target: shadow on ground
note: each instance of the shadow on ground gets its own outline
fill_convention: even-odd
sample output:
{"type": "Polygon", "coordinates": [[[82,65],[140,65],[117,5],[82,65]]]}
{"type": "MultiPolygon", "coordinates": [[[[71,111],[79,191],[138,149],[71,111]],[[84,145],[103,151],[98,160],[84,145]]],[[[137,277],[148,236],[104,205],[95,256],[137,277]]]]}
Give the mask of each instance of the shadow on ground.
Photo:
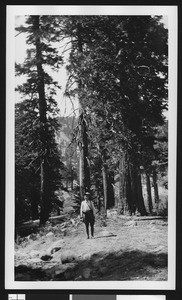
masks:
{"type": "Polygon", "coordinates": [[[18,281],[63,281],[67,280],[84,281],[110,281],[114,280],[118,281],[135,280],[145,280],[162,281],[167,280],[167,253],[156,253],[144,252],[136,250],[137,251],[122,251],[109,253],[101,252],[94,254],[86,259],[75,259],[72,263],[55,265],[50,269],[34,268],[21,265],[15,268],[15,280],[18,281]]]}

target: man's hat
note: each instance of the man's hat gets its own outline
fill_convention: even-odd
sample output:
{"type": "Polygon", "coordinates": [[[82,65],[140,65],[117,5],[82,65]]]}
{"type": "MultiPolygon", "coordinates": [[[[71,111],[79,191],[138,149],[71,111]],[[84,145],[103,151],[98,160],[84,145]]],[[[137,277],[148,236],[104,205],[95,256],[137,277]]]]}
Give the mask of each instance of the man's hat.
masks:
{"type": "Polygon", "coordinates": [[[86,195],[90,195],[90,193],[88,191],[84,194],[86,195]]]}

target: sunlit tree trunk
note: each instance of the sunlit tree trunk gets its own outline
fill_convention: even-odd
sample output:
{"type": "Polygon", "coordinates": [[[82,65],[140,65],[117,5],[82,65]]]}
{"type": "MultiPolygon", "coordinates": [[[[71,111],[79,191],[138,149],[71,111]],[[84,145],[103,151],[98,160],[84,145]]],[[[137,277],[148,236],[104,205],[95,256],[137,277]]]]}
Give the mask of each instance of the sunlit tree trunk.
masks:
{"type": "Polygon", "coordinates": [[[79,168],[80,187],[80,194],[82,199],[85,191],[90,189],[90,171],[88,161],[88,141],[86,124],[84,119],[83,112],[80,116],[80,140],[81,138],[80,147],[79,168]]]}
{"type": "Polygon", "coordinates": [[[141,175],[138,171],[137,180],[137,184],[138,200],[138,210],[141,214],[142,215],[147,215],[146,209],[144,204],[144,200],[143,196],[142,187],[141,175]]]}
{"type": "Polygon", "coordinates": [[[128,212],[128,207],[126,191],[127,174],[126,165],[126,154],[123,150],[121,157],[120,156],[119,167],[119,193],[118,210],[118,214],[122,213],[121,212],[125,214],[126,213],[128,212]]]}
{"type": "MultiPolygon", "coordinates": [[[[87,127],[86,125],[84,112],[82,106],[80,99],[79,100],[79,114],[80,134],[80,156],[79,160],[80,160],[79,166],[80,166],[79,170],[80,186],[80,194],[82,200],[85,192],[85,190],[90,190],[90,171],[88,161],[88,144],[87,127]]],[[[79,23],[77,28],[78,42],[78,52],[81,53],[83,52],[82,45],[81,29],[81,25],[79,23]]],[[[81,96],[81,94],[83,87],[81,80],[79,80],[78,85],[79,93],[81,96]]]]}

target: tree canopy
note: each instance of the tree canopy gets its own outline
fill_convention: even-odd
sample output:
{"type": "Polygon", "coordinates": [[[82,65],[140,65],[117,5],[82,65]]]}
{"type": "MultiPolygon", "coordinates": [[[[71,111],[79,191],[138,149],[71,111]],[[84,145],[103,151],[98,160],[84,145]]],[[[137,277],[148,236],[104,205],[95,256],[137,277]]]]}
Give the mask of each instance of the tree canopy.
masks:
{"type": "MultiPolygon", "coordinates": [[[[63,63],[63,58],[55,47],[56,43],[70,43],[70,48],[69,60],[66,66],[68,74],[65,96],[72,98],[79,97],[79,116],[77,125],[73,133],[78,145],[80,154],[80,174],[81,198],[84,191],[95,184],[97,192],[102,194],[105,199],[105,208],[115,204],[112,199],[114,178],[119,173],[120,181],[120,203],[124,211],[128,206],[131,213],[137,209],[142,214],[146,214],[143,202],[141,176],[144,171],[149,177],[153,170],[158,171],[157,162],[166,160],[167,145],[160,144],[165,126],[165,118],[162,112],[167,108],[168,86],[168,31],[164,27],[159,16],[101,16],[27,16],[26,26],[21,26],[16,30],[27,33],[27,44],[33,46],[27,52],[27,56],[23,65],[16,65],[16,75],[27,74],[27,82],[16,88],[24,95],[25,100],[17,108],[17,135],[20,130],[25,142],[22,149],[21,146],[21,137],[17,137],[17,150],[21,148],[17,156],[29,147],[29,153],[18,166],[21,170],[21,177],[27,167],[38,164],[42,166],[39,175],[42,183],[40,196],[43,212],[45,204],[49,207],[47,196],[48,192],[47,185],[51,186],[50,190],[54,192],[60,183],[50,170],[57,170],[55,174],[59,173],[62,165],[57,150],[55,138],[58,127],[57,117],[58,113],[55,96],[60,84],[53,80],[48,70],[60,68],[63,63]],[[52,187],[48,178],[54,178],[54,183],[59,182],[52,187]]],[[[46,208],[47,213],[41,218],[46,221],[50,208],[46,208]]]]}

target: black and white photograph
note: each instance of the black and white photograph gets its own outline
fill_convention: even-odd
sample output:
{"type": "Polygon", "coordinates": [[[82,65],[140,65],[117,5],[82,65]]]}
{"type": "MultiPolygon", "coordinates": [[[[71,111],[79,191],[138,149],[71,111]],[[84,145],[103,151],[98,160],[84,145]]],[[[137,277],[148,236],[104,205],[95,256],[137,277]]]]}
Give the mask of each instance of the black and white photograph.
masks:
{"type": "Polygon", "coordinates": [[[153,289],[158,290],[175,289],[176,179],[177,90],[177,6],[71,6],[8,5],[7,10],[7,58],[6,139],[6,229],[5,285],[9,289],[139,289],[153,289]]]}

